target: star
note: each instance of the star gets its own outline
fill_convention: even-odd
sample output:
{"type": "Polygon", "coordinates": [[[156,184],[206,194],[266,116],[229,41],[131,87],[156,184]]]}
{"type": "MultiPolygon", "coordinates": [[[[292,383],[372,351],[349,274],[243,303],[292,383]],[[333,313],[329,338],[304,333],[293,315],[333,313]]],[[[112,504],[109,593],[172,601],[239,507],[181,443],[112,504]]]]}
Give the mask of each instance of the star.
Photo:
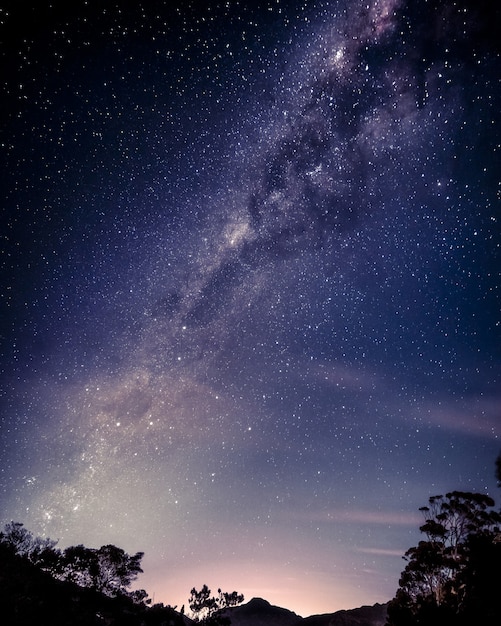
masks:
{"type": "Polygon", "coordinates": [[[494,460],[499,452],[499,280],[494,269],[499,248],[498,203],[498,8],[492,3],[375,0],[311,3],[293,0],[197,3],[155,2],[131,7],[118,0],[111,8],[77,0],[69,9],[58,3],[0,9],[4,45],[2,185],[1,290],[2,383],[0,502],[5,521],[18,520],[34,533],[58,539],[61,546],[115,544],[130,553],[145,551],[140,586],[166,604],[183,606],[193,586],[234,589],[306,615],[390,600],[397,588],[405,551],[419,540],[419,508],[434,494],[457,489],[495,493],[494,460]]]}

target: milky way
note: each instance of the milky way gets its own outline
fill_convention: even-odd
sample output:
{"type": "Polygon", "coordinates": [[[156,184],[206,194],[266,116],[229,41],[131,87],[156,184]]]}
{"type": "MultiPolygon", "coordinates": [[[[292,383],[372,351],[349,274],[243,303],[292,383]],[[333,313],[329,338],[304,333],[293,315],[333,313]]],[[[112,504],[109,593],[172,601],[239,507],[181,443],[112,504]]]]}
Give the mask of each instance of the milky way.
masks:
{"type": "Polygon", "coordinates": [[[489,3],[387,0],[320,2],[274,0],[269,2],[150,2],[131,7],[124,2],[37,3],[36,7],[0,9],[2,50],[2,385],[0,502],[3,521],[20,520],[33,532],[59,540],[61,546],[110,544],[146,554],[139,583],[158,601],[182,606],[191,588],[206,583],[266,599],[304,615],[390,600],[397,586],[404,551],[419,539],[417,510],[432,495],[454,489],[495,492],[494,461],[500,449],[499,335],[499,73],[498,10],[489,3]]]}

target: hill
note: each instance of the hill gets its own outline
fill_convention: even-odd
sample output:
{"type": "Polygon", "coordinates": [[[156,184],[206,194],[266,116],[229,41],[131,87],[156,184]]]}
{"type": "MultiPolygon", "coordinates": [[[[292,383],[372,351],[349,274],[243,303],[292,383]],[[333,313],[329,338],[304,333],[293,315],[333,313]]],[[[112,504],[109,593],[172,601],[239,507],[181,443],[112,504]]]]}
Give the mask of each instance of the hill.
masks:
{"type": "Polygon", "coordinates": [[[110,597],[91,589],[81,587],[71,582],[57,580],[49,574],[41,570],[27,559],[14,553],[11,547],[0,542],[0,620],[3,626],[187,626],[192,621],[184,618],[171,608],[158,605],[150,608],[141,603],[136,603],[130,598],[124,595],[110,597]]]}
{"type": "Polygon", "coordinates": [[[377,604],[373,606],[366,606],[350,610],[342,610],[331,614],[317,615],[303,618],[286,609],[274,606],[262,598],[253,598],[249,603],[240,606],[225,610],[222,615],[231,619],[231,626],[384,626],[386,620],[387,604],[377,604]]]}
{"type": "MultiPolygon", "coordinates": [[[[32,563],[26,558],[18,555],[7,545],[0,541],[0,612],[2,626],[104,626],[193,626],[194,622],[171,608],[158,605],[151,607],[135,602],[126,595],[111,597],[91,589],[81,587],[71,582],[58,580],[32,563]]],[[[248,603],[227,609],[221,614],[231,620],[231,626],[384,626],[386,614],[386,605],[377,605],[323,615],[319,615],[303,618],[286,609],[274,606],[262,598],[254,598],[248,603]]]]}

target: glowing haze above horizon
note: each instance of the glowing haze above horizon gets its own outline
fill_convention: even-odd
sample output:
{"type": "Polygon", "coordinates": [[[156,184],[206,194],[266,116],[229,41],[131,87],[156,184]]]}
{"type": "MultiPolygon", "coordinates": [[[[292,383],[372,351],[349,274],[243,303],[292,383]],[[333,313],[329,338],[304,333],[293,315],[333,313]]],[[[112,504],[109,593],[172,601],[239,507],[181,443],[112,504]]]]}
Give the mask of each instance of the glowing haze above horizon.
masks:
{"type": "Polygon", "coordinates": [[[129,552],[145,551],[139,584],[157,601],[181,607],[193,586],[207,585],[262,598],[305,616],[389,600],[397,588],[403,553],[419,540],[419,508],[433,495],[457,489],[495,494],[494,462],[500,448],[499,155],[498,10],[492,2],[376,0],[216,2],[75,0],[0,8],[2,55],[2,245],[0,522],[20,521],[36,534],[59,540],[59,546],[116,544],[129,552]]]}

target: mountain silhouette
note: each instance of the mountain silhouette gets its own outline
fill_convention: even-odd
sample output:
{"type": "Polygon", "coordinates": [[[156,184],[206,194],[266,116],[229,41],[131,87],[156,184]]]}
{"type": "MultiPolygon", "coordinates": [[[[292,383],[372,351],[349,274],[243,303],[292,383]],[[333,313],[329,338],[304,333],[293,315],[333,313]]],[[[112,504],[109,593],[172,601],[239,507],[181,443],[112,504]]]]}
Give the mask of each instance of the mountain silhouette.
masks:
{"type": "Polygon", "coordinates": [[[385,626],[387,610],[387,604],[377,604],[349,610],[341,610],[331,614],[314,615],[309,617],[303,618],[293,612],[283,608],[274,606],[262,598],[253,598],[246,604],[224,610],[221,615],[229,618],[232,626],[385,626]]]}

